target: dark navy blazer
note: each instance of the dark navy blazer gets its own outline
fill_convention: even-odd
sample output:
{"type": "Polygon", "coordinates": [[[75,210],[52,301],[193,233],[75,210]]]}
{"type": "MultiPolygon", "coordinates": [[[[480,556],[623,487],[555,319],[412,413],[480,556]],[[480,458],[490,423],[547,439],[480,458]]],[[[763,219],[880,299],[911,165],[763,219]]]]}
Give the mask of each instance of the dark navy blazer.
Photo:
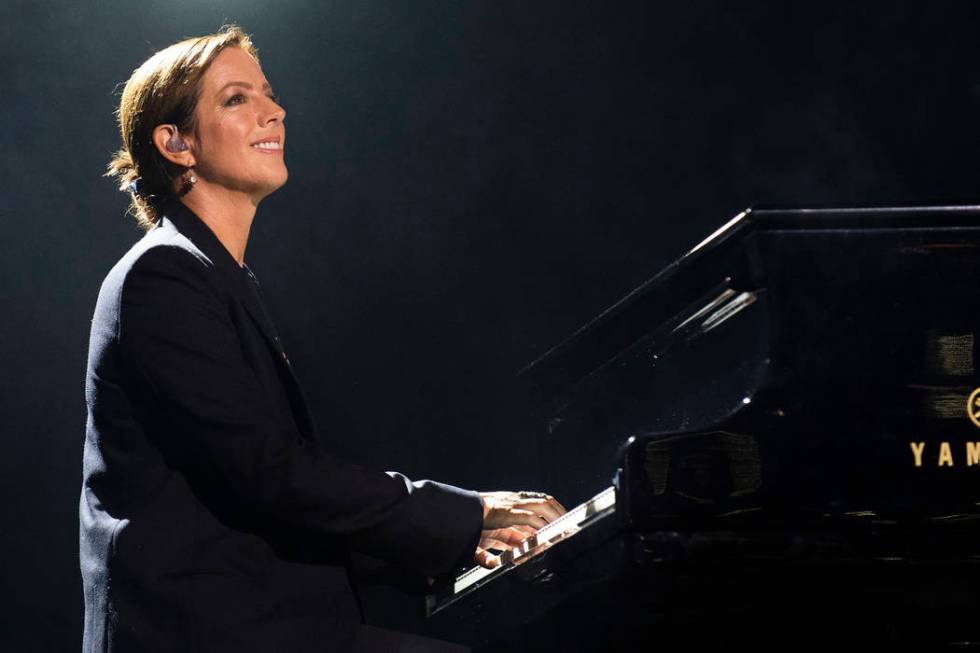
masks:
{"type": "Polygon", "coordinates": [[[412,482],[400,475],[361,468],[330,455],[321,440],[273,324],[264,310],[252,272],[238,265],[207,226],[180,202],[171,202],[158,223],[110,271],[101,288],[92,324],[86,384],[88,413],[80,506],[80,558],[85,600],[84,652],[223,651],[340,651],[350,646],[361,616],[346,573],[351,551],[402,563],[430,577],[446,573],[473,555],[483,518],[479,494],[429,481],[412,482]]]}

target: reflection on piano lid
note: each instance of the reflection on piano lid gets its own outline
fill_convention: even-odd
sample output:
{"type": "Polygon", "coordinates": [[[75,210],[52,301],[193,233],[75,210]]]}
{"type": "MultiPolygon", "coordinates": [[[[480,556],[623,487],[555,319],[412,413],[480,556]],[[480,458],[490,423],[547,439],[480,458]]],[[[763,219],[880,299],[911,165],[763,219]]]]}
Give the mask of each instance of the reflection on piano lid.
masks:
{"type": "Polygon", "coordinates": [[[975,588],[980,584],[980,380],[980,206],[870,209],[754,210],[745,212],[525,369],[520,376],[533,397],[536,459],[549,461],[536,485],[598,517],[569,516],[573,537],[559,524],[544,533],[549,546],[509,553],[509,562],[497,571],[471,570],[429,603],[431,633],[487,650],[549,648],[616,651],[633,645],[638,637],[665,649],[712,650],[737,642],[781,648],[847,642],[940,644],[980,640],[975,588]],[[615,477],[615,490],[592,496],[615,477]]]}

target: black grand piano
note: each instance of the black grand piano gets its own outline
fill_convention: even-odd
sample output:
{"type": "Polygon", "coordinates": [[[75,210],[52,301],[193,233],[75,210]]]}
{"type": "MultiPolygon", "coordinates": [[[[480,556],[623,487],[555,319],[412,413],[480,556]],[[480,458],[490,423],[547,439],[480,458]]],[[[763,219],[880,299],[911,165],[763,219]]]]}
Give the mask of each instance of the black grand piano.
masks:
{"type": "Polygon", "coordinates": [[[539,459],[550,461],[540,485],[576,508],[520,550],[505,552],[506,564],[495,570],[472,569],[427,597],[428,633],[485,651],[577,650],[713,650],[732,645],[787,650],[858,644],[880,647],[980,646],[980,306],[980,206],[812,210],[750,210],[740,214],[666,269],[525,369],[521,376],[535,396],[539,459]]]}

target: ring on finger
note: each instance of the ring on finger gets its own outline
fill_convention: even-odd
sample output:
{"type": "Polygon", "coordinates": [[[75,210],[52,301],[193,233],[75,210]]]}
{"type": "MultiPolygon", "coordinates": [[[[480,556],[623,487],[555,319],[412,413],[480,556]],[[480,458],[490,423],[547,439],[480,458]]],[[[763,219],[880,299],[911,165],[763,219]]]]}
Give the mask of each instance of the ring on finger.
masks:
{"type": "Polygon", "coordinates": [[[517,493],[520,499],[545,499],[549,496],[543,492],[521,491],[517,493]]]}

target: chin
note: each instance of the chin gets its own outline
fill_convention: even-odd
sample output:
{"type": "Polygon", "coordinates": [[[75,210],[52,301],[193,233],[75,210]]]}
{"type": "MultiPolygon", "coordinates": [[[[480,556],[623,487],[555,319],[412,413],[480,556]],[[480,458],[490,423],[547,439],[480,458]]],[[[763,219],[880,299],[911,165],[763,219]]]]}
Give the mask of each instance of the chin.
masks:
{"type": "Polygon", "coordinates": [[[254,193],[260,199],[268,196],[283,186],[288,179],[288,174],[284,169],[281,174],[273,176],[263,180],[262,183],[256,185],[254,193]]]}

